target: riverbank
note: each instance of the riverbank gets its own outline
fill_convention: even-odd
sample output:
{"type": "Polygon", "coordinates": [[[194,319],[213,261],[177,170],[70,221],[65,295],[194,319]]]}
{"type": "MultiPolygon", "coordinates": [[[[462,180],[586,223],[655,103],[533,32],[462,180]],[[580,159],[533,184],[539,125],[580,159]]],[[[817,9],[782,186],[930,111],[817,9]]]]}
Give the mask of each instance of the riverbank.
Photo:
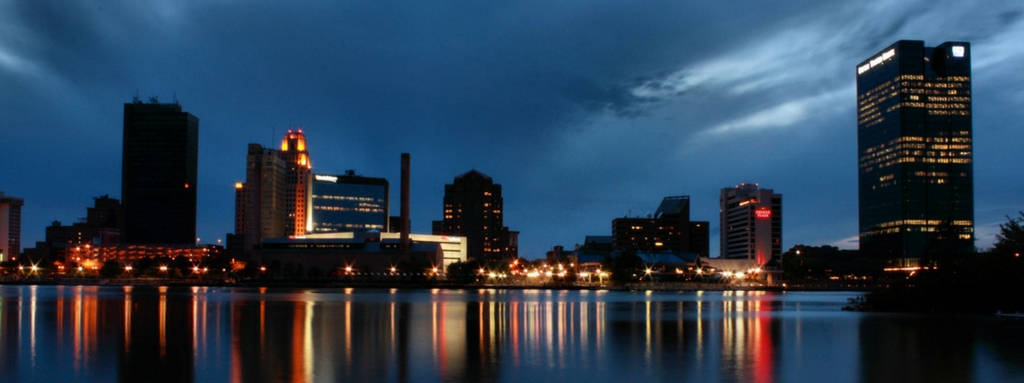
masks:
{"type": "Polygon", "coordinates": [[[676,282],[644,282],[619,285],[587,283],[573,284],[554,283],[544,284],[496,284],[472,282],[467,283],[441,280],[409,281],[345,280],[290,280],[268,279],[236,280],[155,278],[26,278],[15,280],[1,280],[0,285],[55,285],[78,286],[193,286],[220,287],[271,287],[294,288],[345,288],[352,287],[375,288],[395,288],[430,289],[435,288],[458,289],[512,289],[516,290],[531,289],[572,290],[661,291],[855,291],[867,292],[869,288],[862,286],[847,286],[825,285],[791,286],[766,285],[750,283],[738,284],[724,283],[676,282]]]}

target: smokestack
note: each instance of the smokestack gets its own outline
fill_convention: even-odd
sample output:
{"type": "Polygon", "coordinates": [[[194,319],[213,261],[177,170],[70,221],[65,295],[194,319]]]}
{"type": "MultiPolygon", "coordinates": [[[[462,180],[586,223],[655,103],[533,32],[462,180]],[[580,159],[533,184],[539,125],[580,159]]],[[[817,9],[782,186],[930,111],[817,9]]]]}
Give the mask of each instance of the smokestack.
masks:
{"type": "Polygon", "coordinates": [[[410,171],[410,157],[409,153],[401,153],[401,160],[401,223],[400,246],[400,250],[402,254],[407,254],[409,250],[410,219],[409,215],[410,171]]]}

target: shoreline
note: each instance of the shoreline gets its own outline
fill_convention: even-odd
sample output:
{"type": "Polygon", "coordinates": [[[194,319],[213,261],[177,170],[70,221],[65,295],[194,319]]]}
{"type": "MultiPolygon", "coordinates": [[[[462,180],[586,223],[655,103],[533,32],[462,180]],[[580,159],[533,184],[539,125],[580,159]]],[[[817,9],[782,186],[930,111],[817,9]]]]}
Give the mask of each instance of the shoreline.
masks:
{"type": "Polygon", "coordinates": [[[516,290],[597,290],[620,291],[673,291],[684,292],[707,291],[733,291],[800,292],[829,291],[870,292],[874,288],[859,286],[775,286],[735,285],[681,282],[676,283],[658,282],[649,284],[637,283],[622,285],[533,285],[464,283],[443,281],[433,282],[426,281],[418,282],[387,283],[374,281],[343,281],[335,280],[313,281],[263,280],[228,281],[161,279],[101,279],[84,278],[80,279],[31,279],[11,281],[0,281],[0,285],[106,286],[131,286],[154,287],[165,286],[186,287],[239,287],[246,288],[259,287],[282,288],[364,288],[445,289],[493,289],[516,290]]]}

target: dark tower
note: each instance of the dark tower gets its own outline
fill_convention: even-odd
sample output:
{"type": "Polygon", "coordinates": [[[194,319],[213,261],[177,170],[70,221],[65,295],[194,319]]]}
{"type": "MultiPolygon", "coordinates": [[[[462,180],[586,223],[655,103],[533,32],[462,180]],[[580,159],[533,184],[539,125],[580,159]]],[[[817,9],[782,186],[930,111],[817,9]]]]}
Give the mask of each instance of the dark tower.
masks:
{"type": "Polygon", "coordinates": [[[970,45],[965,42],[947,42],[935,47],[926,47],[922,41],[899,41],[857,65],[860,248],[863,254],[883,258],[893,265],[916,266],[939,253],[964,253],[973,249],[974,232],[973,217],[973,196],[970,45]]]}
{"type": "Polygon", "coordinates": [[[401,253],[406,254],[409,248],[410,218],[409,216],[410,184],[410,153],[402,153],[401,156],[401,214],[401,228],[400,239],[401,253]]]}
{"type": "Polygon", "coordinates": [[[122,242],[133,244],[193,244],[196,237],[196,226],[198,139],[198,118],[182,110],[179,104],[158,104],[154,99],[153,103],[145,104],[138,100],[124,105],[122,175],[122,200],[124,211],[122,242]]]}
{"type": "Polygon", "coordinates": [[[444,205],[444,218],[439,228],[444,230],[438,234],[467,236],[469,257],[478,260],[499,260],[513,256],[511,242],[517,241],[517,233],[509,232],[507,227],[503,227],[503,202],[500,184],[495,184],[491,178],[473,169],[455,179],[453,183],[445,186],[444,205]]]}

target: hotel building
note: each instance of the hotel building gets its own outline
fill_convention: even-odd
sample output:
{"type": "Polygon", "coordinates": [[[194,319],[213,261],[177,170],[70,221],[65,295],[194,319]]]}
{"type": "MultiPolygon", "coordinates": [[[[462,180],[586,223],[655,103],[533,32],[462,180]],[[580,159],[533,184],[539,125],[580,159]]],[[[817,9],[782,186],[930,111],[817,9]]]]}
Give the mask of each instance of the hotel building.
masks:
{"type": "Polygon", "coordinates": [[[744,184],[728,188],[722,188],[720,196],[720,258],[729,259],[745,259],[755,261],[757,265],[765,265],[773,259],[780,259],[782,252],[782,195],[774,193],[772,189],[761,189],[755,184],[744,184]]]}

